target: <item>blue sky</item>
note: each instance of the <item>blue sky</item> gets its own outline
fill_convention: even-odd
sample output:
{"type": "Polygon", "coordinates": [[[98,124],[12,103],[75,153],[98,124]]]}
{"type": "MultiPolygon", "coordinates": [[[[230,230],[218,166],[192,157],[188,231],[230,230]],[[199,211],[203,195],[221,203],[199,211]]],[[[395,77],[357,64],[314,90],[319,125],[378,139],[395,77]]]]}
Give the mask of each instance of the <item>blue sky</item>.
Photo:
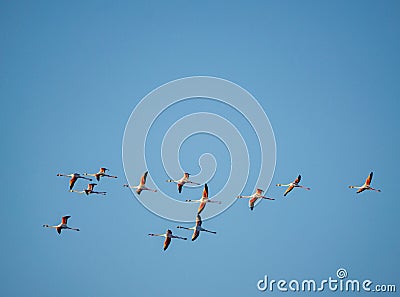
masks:
{"type": "MultiPolygon", "coordinates": [[[[1,243],[1,296],[39,296],[156,296],[161,294],[179,296],[254,296],[283,294],[278,292],[261,293],[256,290],[256,282],[266,274],[275,279],[314,278],[318,280],[335,275],[337,268],[346,267],[350,277],[400,286],[398,252],[400,247],[397,184],[400,144],[398,138],[400,97],[400,4],[396,1],[236,1],[229,3],[174,1],[155,1],[146,3],[99,1],[0,1],[0,42],[1,154],[2,205],[0,209],[1,243]],[[158,217],[146,210],[122,184],[126,182],[121,155],[124,127],[135,105],[154,88],[172,80],[192,75],[209,75],[227,79],[240,85],[256,97],[268,116],[275,133],[277,149],[276,170],[268,194],[278,200],[261,204],[251,213],[245,201],[239,201],[221,215],[203,223],[206,228],[217,231],[217,235],[201,234],[196,242],[173,241],[167,252],[162,252],[162,239],[147,237],[148,232],[160,233],[171,227],[178,234],[190,237],[190,233],[174,228],[177,224],[158,217]],[[56,177],[57,172],[96,172],[100,166],[107,166],[119,179],[101,181],[97,189],[109,192],[106,197],[83,197],[67,192],[68,179],[56,177]],[[311,191],[296,190],[284,198],[282,189],[272,185],[293,180],[300,172],[303,184],[312,187],[311,191]],[[60,237],[54,230],[43,229],[42,224],[57,224],[61,216],[71,214],[69,225],[80,228],[81,232],[63,232],[60,237]],[[374,171],[373,183],[382,193],[367,192],[357,195],[347,185],[362,183],[370,171],[374,171]]],[[[334,296],[339,293],[324,292],[315,295],[334,296]]],[[[82,188],[87,185],[80,180],[75,187],[82,188]]]]}

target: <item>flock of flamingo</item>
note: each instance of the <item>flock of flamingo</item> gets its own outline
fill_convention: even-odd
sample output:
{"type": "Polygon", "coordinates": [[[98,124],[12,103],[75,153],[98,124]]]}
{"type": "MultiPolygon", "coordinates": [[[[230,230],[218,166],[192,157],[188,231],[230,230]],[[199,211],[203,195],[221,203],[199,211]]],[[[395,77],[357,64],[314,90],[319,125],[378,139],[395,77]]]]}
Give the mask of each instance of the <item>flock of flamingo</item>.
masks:
{"type": "MultiPolygon", "coordinates": [[[[102,167],[97,173],[91,174],[85,173],[82,175],[78,173],[66,174],[56,174],[59,176],[69,177],[69,191],[71,192],[88,195],[93,194],[106,195],[106,192],[99,192],[93,190],[97,183],[88,183],[87,188],[80,191],[74,190],[73,187],[78,179],[82,179],[92,181],[92,179],[85,176],[94,176],[99,183],[102,177],[117,178],[116,176],[106,174],[107,168],[102,167]]],[[[195,225],[189,228],[181,226],[177,226],[177,228],[189,230],[193,230],[191,241],[196,240],[202,231],[214,234],[217,232],[208,230],[202,227],[202,220],[200,215],[207,203],[216,203],[221,204],[221,201],[217,201],[209,199],[207,182],[205,183],[201,198],[197,200],[193,200],[187,199],[186,202],[200,203],[197,211],[195,225]]],[[[274,200],[276,199],[264,196],[262,189],[257,188],[254,194],[248,196],[242,195],[237,196],[237,198],[245,198],[249,199],[249,209],[253,211],[256,201],[260,199],[274,200]]],[[[165,238],[163,247],[164,251],[168,248],[173,238],[187,240],[187,238],[174,235],[169,228],[166,233],[160,234],[149,233],[148,236],[156,236],[165,238]]],[[[146,171],[141,177],[139,185],[135,186],[131,186],[127,184],[122,185],[125,187],[136,189],[136,193],[140,195],[142,191],[146,191],[157,192],[157,190],[146,187],[146,182],[148,171],[146,171]]],[[[175,183],[177,184],[178,192],[181,193],[185,184],[201,185],[200,184],[189,180],[190,173],[185,173],[181,179],[177,180],[168,179],[166,182],[175,183]]],[[[293,182],[286,184],[275,184],[280,187],[280,186],[287,187],[283,195],[284,197],[295,188],[301,188],[307,190],[311,188],[300,185],[301,175],[299,175],[293,182]]],[[[50,228],[55,228],[59,235],[63,229],[67,229],[77,231],[81,231],[77,228],[72,228],[67,225],[67,222],[70,216],[63,216],[59,225],[43,225],[43,227],[50,228]]],[[[362,186],[349,186],[349,188],[358,189],[356,193],[360,193],[366,190],[370,190],[378,192],[382,191],[371,187],[373,172],[371,172],[362,186]]]]}
{"type": "MultiPolygon", "coordinates": [[[[73,188],[75,184],[78,179],[82,179],[92,181],[92,179],[84,176],[94,176],[99,183],[101,177],[116,178],[118,177],[116,176],[109,175],[105,172],[109,170],[103,167],[96,173],[92,174],[84,173],[83,176],[79,173],[65,174],[58,173],[57,176],[61,176],[70,178],[69,183],[69,191],[74,193],[90,195],[91,194],[95,194],[106,195],[106,192],[100,192],[94,191],[94,186],[98,185],[95,183],[88,183],[87,188],[80,191],[74,190],[73,188]]],[[[57,225],[52,225],[44,224],[43,227],[50,228],[54,228],[60,234],[63,229],[67,229],[77,231],[81,230],[77,228],[72,228],[67,225],[67,221],[72,216],[63,216],[61,219],[61,223],[57,225]]]]}

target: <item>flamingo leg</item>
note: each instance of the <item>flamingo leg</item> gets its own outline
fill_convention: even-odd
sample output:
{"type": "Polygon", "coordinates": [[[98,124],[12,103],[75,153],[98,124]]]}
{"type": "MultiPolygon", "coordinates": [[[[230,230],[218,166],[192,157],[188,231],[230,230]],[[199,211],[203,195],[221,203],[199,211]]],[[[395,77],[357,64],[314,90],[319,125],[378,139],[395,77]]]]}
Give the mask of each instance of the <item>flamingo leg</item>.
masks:
{"type": "Polygon", "coordinates": [[[276,199],[264,196],[262,196],[259,198],[271,200],[275,200],[276,199]]]}

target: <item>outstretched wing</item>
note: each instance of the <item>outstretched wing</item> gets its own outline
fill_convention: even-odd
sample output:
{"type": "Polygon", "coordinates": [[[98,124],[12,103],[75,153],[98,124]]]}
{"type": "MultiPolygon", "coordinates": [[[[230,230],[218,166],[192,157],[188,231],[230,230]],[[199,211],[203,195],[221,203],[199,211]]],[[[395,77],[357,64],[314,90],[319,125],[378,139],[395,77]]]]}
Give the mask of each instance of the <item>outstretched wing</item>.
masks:
{"type": "Polygon", "coordinates": [[[205,200],[204,202],[201,202],[199,206],[197,214],[200,214],[204,209],[206,205],[206,204],[205,200]]]}
{"type": "Polygon", "coordinates": [[[193,241],[197,239],[200,234],[200,233],[201,232],[196,229],[195,228],[192,236],[192,239],[191,240],[193,241]]]}
{"type": "Polygon", "coordinates": [[[163,248],[164,250],[165,251],[168,247],[170,245],[171,239],[170,237],[166,237],[166,239],[165,239],[163,248]]]}
{"type": "Polygon", "coordinates": [[[301,178],[301,175],[297,175],[299,176],[295,179],[294,183],[296,183],[296,184],[300,182],[301,178]]]}
{"type": "Polygon", "coordinates": [[[177,184],[179,194],[180,192],[181,194],[182,190],[183,184],[177,184]]]}
{"type": "Polygon", "coordinates": [[[61,235],[61,230],[63,230],[59,227],[56,228],[56,229],[59,235],[60,233],[61,235]]]}
{"type": "Polygon", "coordinates": [[[63,216],[62,219],[62,224],[67,224],[68,218],[69,220],[70,216],[63,216]]]}
{"type": "Polygon", "coordinates": [[[141,178],[141,182],[140,183],[144,185],[146,182],[147,177],[148,173],[148,171],[146,171],[141,178]]]}
{"type": "Polygon", "coordinates": [[[293,190],[294,186],[295,185],[290,185],[285,192],[284,195],[285,196],[291,191],[293,190]]]}
{"type": "Polygon", "coordinates": [[[257,198],[253,198],[249,200],[249,206],[252,211],[254,208],[255,203],[257,200],[257,198]]]}
{"type": "Polygon", "coordinates": [[[371,172],[367,178],[365,182],[365,184],[369,186],[371,182],[373,176],[373,172],[371,172]]]}
{"type": "Polygon", "coordinates": [[[208,198],[208,186],[206,183],[203,190],[203,197],[204,197],[208,198]]]}
{"type": "Polygon", "coordinates": [[[168,229],[166,232],[166,238],[164,242],[164,248],[163,246],[164,251],[167,249],[170,244],[171,240],[170,234],[171,235],[172,235],[172,231],[168,229]]]}
{"type": "Polygon", "coordinates": [[[360,193],[364,191],[366,189],[362,187],[363,188],[358,189],[356,193],[360,193]]]}
{"type": "Polygon", "coordinates": [[[199,213],[196,217],[196,226],[201,226],[202,225],[202,221],[200,216],[199,213]]]}
{"type": "Polygon", "coordinates": [[[142,189],[137,189],[136,192],[139,196],[140,195],[142,191],[142,189]]]}
{"type": "Polygon", "coordinates": [[[93,191],[95,185],[96,185],[98,184],[91,183],[89,184],[88,185],[87,190],[92,191],[93,191]]]}
{"type": "Polygon", "coordinates": [[[70,180],[69,183],[69,189],[72,190],[77,179],[74,175],[70,180]]]}

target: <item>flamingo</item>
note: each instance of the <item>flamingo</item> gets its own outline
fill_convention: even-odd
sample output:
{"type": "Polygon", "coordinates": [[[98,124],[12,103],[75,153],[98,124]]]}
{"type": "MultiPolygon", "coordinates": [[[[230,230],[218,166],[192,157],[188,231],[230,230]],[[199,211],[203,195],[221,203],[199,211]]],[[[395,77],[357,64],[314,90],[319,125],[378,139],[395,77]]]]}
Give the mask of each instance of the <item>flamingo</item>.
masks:
{"type": "Polygon", "coordinates": [[[146,180],[148,173],[148,171],[147,171],[142,175],[140,183],[138,186],[130,186],[127,184],[122,185],[125,187],[127,187],[137,189],[136,192],[139,196],[143,190],[153,191],[151,192],[157,192],[157,190],[155,190],[148,188],[145,186],[146,180]]]}
{"type": "Polygon", "coordinates": [[[67,174],[63,174],[59,173],[56,175],[59,176],[69,177],[71,178],[69,182],[69,189],[72,190],[75,183],[79,178],[84,179],[91,181],[93,179],[84,177],[78,173],[67,174]]]}
{"type": "Polygon", "coordinates": [[[365,182],[362,186],[349,186],[349,188],[354,188],[358,189],[356,193],[360,193],[364,191],[365,190],[372,190],[377,192],[381,192],[381,190],[373,188],[370,186],[373,175],[373,172],[371,172],[367,178],[365,182]]]}
{"type": "Polygon", "coordinates": [[[156,236],[165,237],[164,246],[163,245],[164,252],[167,249],[170,244],[172,238],[182,239],[183,240],[187,240],[187,238],[177,236],[173,235],[171,230],[168,229],[165,234],[156,234],[150,233],[147,235],[152,236],[156,236]]]}
{"type": "Polygon", "coordinates": [[[249,202],[249,206],[252,211],[254,208],[255,203],[258,199],[262,199],[275,200],[274,198],[270,198],[262,195],[263,192],[265,192],[261,189],[257,188],[255,193],[253,195],[249,196],[244,196],[240,195],[236,197],[239,198],[250,198],[249,202]]]}
{"type": "Polygon", "coordinates": [[[51,226],[46,224],[43,225],[43,227],[51,228],[55,228],[60,235],[62,230],[63,229],[67,229],[76,231],[80,231],[81,230],[76,228],[72,228],[68,226],[67,227],[67,223],[68,219],[72,216],[63,216],[60,224],[55,226],[51,226]]]}
{"type": "Polygon", "coordinates": [[[276,186],[288,186],[287,190],[285,191],[284,196],[285,196],[296,187],[301,188],[308,190],[310,190],[310,188],[299,185],[299,183],[301,179],[301,175],[297,175],[299,176],[292,182],[288,184],[276,184],[276,186]]]}
{"type": "Polygon", "coordinates": [[[87,189],[81,190],[83,191],[70,190],[70,192],[74,192],[80,194],[84,194],[88,195],[91,194],[95,194],[106,195],[106,192],[99,192],[92,190],[95,188],[93,187],[97,185],[98,184],[93,183],[89,183],[91,184],[88,184],[87,189]]]}
{"type": "Polygon", "coordinates": [[[203,192],[201,199],[197,200],[191,200],[189,199],[185,201],[188,202],[200,202],[200,203],[197,214],[200,214],[203,210],[204,209],[206,204],[209,203],[216,203],[221,204],[221,201],[210,200],[208,197],[208,188],[207,184],[205,184],[203,192]]]}
{"type": "Polygon", "coordinates": [[[193,184],[196,185],[200,185],[199,183],[193,182],[189,180],[190,173],[184,173],[183,177],[181,179],[177,180],[168,179],[167,182],[172,182],[177,183],[177,185],[179,193],[181,193],[182,189],[183,186],[187,183],[193,184]]]}
{"type": "Polygon", "coordinates": [[[108,169],[103,167],[101,168],[100,168],[99,172],[93,174],[83,173],[83,175],[87,176],[91,176],[95,177],[97,181],[100,181],[101,176],[102,177],[117,178],[117,176],[114,176],[106,174],[106,171],[110,170],[108,169]]]}
{"type": "Polygon", "coordinates": [[[182,228],[188,230],[193,230],[192,241],[196,240],[198,236],[199,236],[201,231],[203,231],[215,234],[217,233],[214,231],[212,231],[202,228],[202,221],[200,215],[197,215],[196,219],[196,223],[195,226],[189,228],[180,226],[177,226],[177,228],[182,228]]]}

